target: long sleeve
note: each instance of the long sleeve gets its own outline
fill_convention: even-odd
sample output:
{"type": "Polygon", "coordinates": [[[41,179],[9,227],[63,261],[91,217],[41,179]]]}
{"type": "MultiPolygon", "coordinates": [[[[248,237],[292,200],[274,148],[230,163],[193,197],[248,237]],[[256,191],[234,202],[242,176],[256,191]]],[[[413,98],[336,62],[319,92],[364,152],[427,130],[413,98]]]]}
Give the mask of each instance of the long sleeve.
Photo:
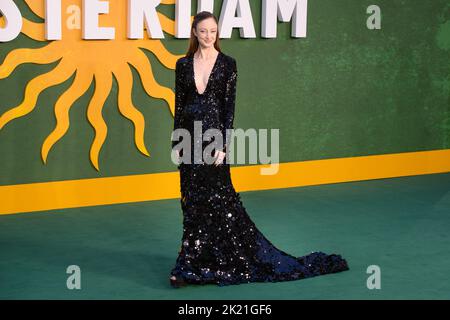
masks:
{"type": "Polygon", "coordinates": [[[223,138],[224,147],[222,151],[227,152],[230,143],[231,133],[228,138],[225,131],[228,129],[233,129],[233,125],[235,110],[236,89],[237,81],[237,67],[236,60],[232,57],[231,63],[230,72],[227,80],[225,94],[224,111],[223,130],[222,134],[223,138]]]}
{"type": "MultiPolygon", "coordinates": [[[[181,58],[176,62],[175,75],[175,109],[174,122],[173,131],[181,127],[182,127],[182,114],[185,102],[186,92],[185,88],[184,71],[182,67],[181,58]]],[[[177,141],[172,141],[172,148],[179,142],[177,141]]]]}

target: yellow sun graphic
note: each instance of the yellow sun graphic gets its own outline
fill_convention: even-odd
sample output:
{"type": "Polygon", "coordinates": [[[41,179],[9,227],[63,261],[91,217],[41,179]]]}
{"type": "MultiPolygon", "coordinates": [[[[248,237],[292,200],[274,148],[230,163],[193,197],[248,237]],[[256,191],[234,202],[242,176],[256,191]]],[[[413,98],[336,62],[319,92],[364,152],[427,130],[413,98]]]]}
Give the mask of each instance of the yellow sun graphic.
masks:
{"type": "MultiPolygon", "coordinates": [[[[41,147],[41,156],[44,164],[53,145],[63,137],[69,128],[69,111],[74,102],[86,92],[94,80],[95,90],[87,108],[87,119],[96,132],[90,150],[90,160],[94,167],[99,170],[98,158],[102,146],[107,136],[107,125],[102,116],[102,108],[110,92],[114,75],[118,84],[118,106],[120,113],[134,124],[134,142],[139,151],[149,157],[144,141],[145,120],[142,114],[133,104],[131,97],[133,82],[132,74],[129,64],[137,70],[146,93],[152,97],[164,99],[167,103],[173,116],[174,112],[174,92],[169,88],[160,85],[155,79],[150,62],[142,49],[152,52],[165,67],[174,70],[177,59],[182,56],[172,54],[165,48],[160,39],[150,39],[145,31],[143,40],[131,40],[127,38],[127,1],[109,1],[109,14],[99,15],[99,26],[116,27],[115,40],[81,40],[81,28],[70,28],[70,21],[62,19],[62,40],[47,41],[44,37],[45,27],[44,23],[36,23],[23,18],[22,33],[35,40],[49,43],[38,49],[21,48],[10,51],[0,66],[0,79],[8,77],[18,65],[25,63],[48,64],[60,60],[57,66],[52,70],[36,77],[27,83],[24,98],[21,104],[3,113],[0,117],[0,130],[10,121],[28,114],[34,109],[39,95],[46,89],[66,81],[76,72],[73,83],[58,99],[54,107],[56,122],[55,128],[46,138],[41,147]]],[[[163,31],[174,36],[175,22],[158,11],[158,17],[163,31]]],[[[24,1],[35,14],[44,19],[45,15],[44,1],[26,0],[24,1]]],[[[81,8],[81,0],[62,0],[62,16],[72,8],[81,8]]],[[[162,0],[161,4],[175,5],[175,0],[162,0]]],[[[0,17],[0,27],[4,26],[4,17],[0,17]]]]}

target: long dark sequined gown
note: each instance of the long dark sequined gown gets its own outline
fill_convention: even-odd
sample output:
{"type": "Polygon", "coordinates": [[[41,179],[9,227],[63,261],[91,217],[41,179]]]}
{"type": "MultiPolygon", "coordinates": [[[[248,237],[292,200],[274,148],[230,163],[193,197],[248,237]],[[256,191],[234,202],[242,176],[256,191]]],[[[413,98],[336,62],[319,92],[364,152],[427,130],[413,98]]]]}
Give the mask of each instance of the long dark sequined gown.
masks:
{"type": "MultiPolygon", "coordinates": [[[[239,195],[235,190],[230,179],[230,167],[226,160],[220,165],[179,163],[181,194],[181,206],[183,213],[183,231],[181,247],[175,265],[170,274],[180,277],[189,283],[198,284],[214,283],[220,286],[250,282],[283,281],[300,279],[348,270],[347,262],[339,255],[314,252],[301,257],[294,257],[278,249],[259,231],[246,212],[239,195]]],[[[236,59],[219,51],[205,90],[201,95],[196,88],[194,77],[193,56],[181,57],[176,63],[175,100],[175,110],[174,129],[181,128],[188,129],[193,136],[193,121],[202,121],[202,133],[209,128],[220,129],[225,135],[225,130],[233,128],[237,75],[236,59]]],[[[191,150],[194,150],[194,144],[199,142],[191,141],[191,150]]],[[[172,141],[173,148],[179,141],[172,141]]],[[[227,151],[228,142],[222,150],[227,151]]]]}

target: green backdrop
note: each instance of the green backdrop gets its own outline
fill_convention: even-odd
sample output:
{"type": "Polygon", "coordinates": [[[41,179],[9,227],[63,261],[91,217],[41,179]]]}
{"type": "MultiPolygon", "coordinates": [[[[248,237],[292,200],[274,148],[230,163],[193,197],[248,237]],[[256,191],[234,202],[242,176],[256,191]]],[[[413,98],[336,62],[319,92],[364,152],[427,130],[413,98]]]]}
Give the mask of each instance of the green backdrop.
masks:
{"type": "MultiPolygon", "coordinates": [[[[257,39],[242,39],[235,28],[231,39],[221,39],[222,50],[237,59],[238,75],[235,128],[280,128],[280,162],[284,162],[429,150],[450,148],[450,2],[446,0],[421,1],[417,0],[316,0],[308,1],[308,38],[291,38],[291,23],[278,23],[277,39],[261,39],[261,1],[250,1],[257,35],[257,39]],[[366,28],[367,6],[377,4],[382,12],[381,30],[370,30],[366,28]]],[[[170,136],[174,120],[165,101],[152,98],[145,94],[138,73],[134,70],[133,102],[146,118],[145,141],[151,157],[143,156],[134,145],[132,123],[121,115],[117,108],[117,84],[114,79],[112,90],[103,110],[103,115],[108,125],[108,135],[99,156],[100,172],[96,171],[89,161],[89,149],[94,136],[94,130],[87,121],[86,109],[94,89],[94,84],[70,109],[70,130],[50,151],[46,165],[41,161],[40,151],[42,143],[55,126],[54,106],[57,99],[72,83],[74,76],[60,85],[49,88],[40,95],[34,111],[7,124],[0,132],[0,185],[176,171],[176,167],[170,160],[170,136]]],[[[0,80],[0,114],[22,102],[25,85],[34,77],[55,67],[56,63],[49,65],[24,64],[20,66],[7,78],[0,80]]],[[[160,84],[174,89],[174,71],[164,68],[152,53],[145,51],[160,84]]],[[[0,44],[0,64],[12,49],[24,47],[39,47],[43,44],[21,35],[13,41],[0,44]]],[[[174,54],[183,54],[187,48],[188,40],[175,38],[165,33],[164,45],[174,54]]],[[[43,21],[31,12],[22,1],[16,1],[23,15],[34,21],[43,21]]],[[[174,6],[162,6],[161,12],[174,19],[174,6]]],[[[222,1],[216,1],[215,14],[219,16],[222,1]]]]}

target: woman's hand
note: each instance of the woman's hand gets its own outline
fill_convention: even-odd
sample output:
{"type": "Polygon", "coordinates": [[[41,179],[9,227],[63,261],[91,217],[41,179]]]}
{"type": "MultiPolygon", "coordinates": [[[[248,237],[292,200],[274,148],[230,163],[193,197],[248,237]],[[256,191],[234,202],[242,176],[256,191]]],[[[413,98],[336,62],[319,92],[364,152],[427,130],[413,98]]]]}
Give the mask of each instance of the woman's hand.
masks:
{"type": "Polygon", "coordinates": [[[226,153],[221,151],[216,150],[214,156],[216,159],[214,163],[216,167],[217,166],[223,163],[223,159],[225,158],[226,153]]]}

